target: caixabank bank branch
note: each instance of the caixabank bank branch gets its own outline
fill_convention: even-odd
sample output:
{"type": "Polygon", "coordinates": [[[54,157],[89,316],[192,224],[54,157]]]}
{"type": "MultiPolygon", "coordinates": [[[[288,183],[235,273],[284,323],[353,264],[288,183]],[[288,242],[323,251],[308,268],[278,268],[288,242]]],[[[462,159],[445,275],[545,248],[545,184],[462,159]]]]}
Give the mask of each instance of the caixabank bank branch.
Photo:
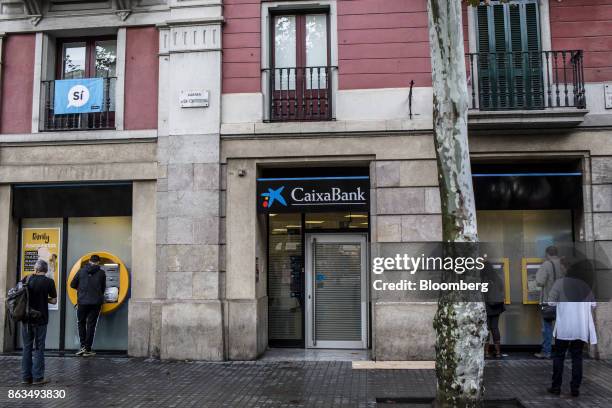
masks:
{"type": "MultiPolygon", "coordinates": [[[[431,252],[432,245],[441,241],[441,220],[437,170],[431,132],[407,134],[333,135],[247,137],[235,136],[222,137],[226,236],[226,301],[230,311],[229,356],[252,358],[263,354],[268,347],[367,349],[374,360],[433,359],[435,336],[431,323],[437,306],[435,298],[416,291],[376,290],[372,282],[393,283],[412,278],[409,270],[389,270],[375,275],[370,264],[375,257],[420,256],[431,252]],[[231,319],[249,319],[249,324],[240,324],[234,335],[231,319]],[[231,313],[236,304],[243,311],[238,318],[231,313]],[[251,326],[251,338],[245,335],[251,326]]],[[[538,290],[534,276],[549,246],[555,245],[563,257],[572,257],[579,253],[597,259],[594,283],[600,289],[610,287],[605,244],[594,239],[589,159],[576,154],[562,155],[500,153],[499,139],[474,133],[470,140],[473,157],[472,168],[480,239],[488,244],[488,256],[502,283],[506,310],[500,321],[503,347],[509,352],[538,351],[542,340],[538,290]]],[[[594,356],[607,357],[610,351],[609,303],[600,303],[596,318],[600,344],[589,351],[594,356]]],[[[528,144],[540,143],[535,137],[528,144]]]]}
{"type": "MultiPolygon", "coordinates": [[[[51,309],[46,348],[66,355],[77,350],[74,297],[67,284],[74,270],[93,254],[101,255],[112,292],[106,303],[94,344],[96,350],[163,359],[217,360],[255,360],[272,347],[362,349],[378,360],[433,359],[435,301],[395,291],[374,291],[372,281],[401,282],[408,271],[389,271],[374,277],[370,260],[400,254],[421,255],[427,245],[441,241],[442,231],[438,174],[432,130],[432,94],[426,22],[413,29],[420,45],[400,65],[384,62],[395,60],[385,36],[370,44],[344,42],[374,36],[376,30],[348,28],[349,5],[378,15],[381,2],[271,1],[245,5],[254,18],[246,25],[240,6],[205,0],[134,2],[134,10],[116,10],[117,2],[45,2],[40,15],[12,0],[0,9],[0,51],[0,301],[40,257],[48,261],[59,295],[57,308],[51,309]],[[97,103],[76,107],[60,94],[68,82],[101,90],[97,103]]],[[[605,103],[608,69],[582,71],[582,51],[543,51],[542,58],[556,58],[526,85],[522,67],[513,70],[512,93],[498,91],[497,65],[469,66],[481,83],[470,83],[469,137],[480,240],[498,244],[493,260],[504,284],[506,311],[501,317],[502,347],[536,349],[541,340],[535,272],[550,244],[563,250],[588,242],[592,257],[612,259],[612,116],[605,103]]],[[[476,36],[493,23],[493,8],[468,12],[468,40],[471,51],[509,42],[510,32],[523,32],[530,50],[551,49],[547,19],[540,35],[515,25],[537,17],[535,2],[520,2],[521,19],[511,19],[508,5],[495,6],[508,28],[476,36]]],[[[599,343],[591,352],[595,357],[612,357],[612,306],[602,302],[595,312],[599,343]]],[[[19,352],[18,330],[11,330],[0,308],[2,352],[19,352]]],[[[602,262],[598,287],[605,287],[611,270],[602,262]]],[[[422,17],[418,2],[401,2],[422,17]]],[[[398,33],[397,40],[407,45],[413,37],[398,33]]]]}

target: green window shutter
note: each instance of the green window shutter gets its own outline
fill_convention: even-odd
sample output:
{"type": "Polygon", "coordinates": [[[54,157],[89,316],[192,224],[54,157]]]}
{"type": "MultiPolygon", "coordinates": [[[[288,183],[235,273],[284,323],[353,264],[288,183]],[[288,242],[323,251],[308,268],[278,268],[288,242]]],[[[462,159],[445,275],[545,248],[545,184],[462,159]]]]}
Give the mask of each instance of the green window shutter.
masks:
{"type": "Polygon", "coordinates": [[[537,3],[530,2],[523,5],[524,9],[525,43],[525,47],[528,52],[529,64],[528,81],[529,87],[526,96],[526,108],[531,109],[544,109],[544,97],[543,64],[542,60],[540,36],[539,13],[537,3]]]}
{"type": "Polygon", "coordinates": [[[525,109],[541,108],[543,101],[542,65],[540,52],[539,23],[538,9],[536,0],[527,0],[508,3],[493,3],[488,6],[482,5],[477,7],[479,67],[478,71],[479,79],[480,107],[485,110],[525,109]]]}
{"type": "Polygon", "coordinates": [[[479,105],[481,109],[490,109],[493,104],[492,98],[494,77],[492,64],[490,62],[490,56],[491,50],[490,41],[491,35],[489,31],[489,7],[478,6],[476,11],[477,15],[478,47],[477,67],[478,71],[479,105]]]}

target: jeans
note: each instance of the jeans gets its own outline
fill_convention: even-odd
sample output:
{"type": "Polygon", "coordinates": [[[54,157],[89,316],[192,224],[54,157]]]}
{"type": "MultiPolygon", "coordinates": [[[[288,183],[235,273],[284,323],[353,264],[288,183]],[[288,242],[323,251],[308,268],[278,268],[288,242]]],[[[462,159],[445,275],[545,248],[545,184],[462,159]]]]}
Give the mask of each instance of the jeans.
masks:
{"type": "Polygon", "coordinates": [[[554,321],[547,321],[542,318],[542,335],[543,339],[542,344],[542,353],[547,355],[551,355],[552,347],[552,339],[553,333],[554,321]]]}
{"type": "Polygon", "coordinates": [[[47,326],[46,324],[40,325],[22,324],[22,339],[23,343],[22,366],[22,378],[24,381],[39,380],[43,379],[45,368],[44,355],[47,326]]]}
{"type": "Polygon", "coordinates": [[[91,351],[94,339],[96,327],[101,308],[101,305],[78,305],[77,313],[78,327],[81,348],[91,351]]]}
{"type": "Polygon", "coordinates": [[[561,389],[563,374],[565,356],[568,348],[570,352],[572,363],[572,372],[571,383],[570,385],[572,390],[578,390],[582,381],[583,361],[583,350],[585,342],[581,340],[564,340],[556,339],[556,351],[553,360],[553,365],[552,388],[559,390],[561,389]]]}

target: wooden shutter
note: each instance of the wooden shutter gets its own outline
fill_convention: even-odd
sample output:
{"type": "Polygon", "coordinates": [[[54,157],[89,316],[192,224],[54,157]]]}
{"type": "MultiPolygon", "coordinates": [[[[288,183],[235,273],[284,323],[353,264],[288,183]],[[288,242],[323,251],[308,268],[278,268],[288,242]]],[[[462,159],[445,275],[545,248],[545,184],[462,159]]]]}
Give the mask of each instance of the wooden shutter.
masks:
{"type": "Polygon", "coordinates": [[[528,109],[541,108],[543,101],[542,65],[540,53],[539,22],[538,8],[535,0],[507,3],[495,3],[477,6],[479,79],[480,108],[484,110],[528,109]]]}
{"type": "Polygon", "coordinates": [[[526,47],[529,52],[529,79],[530,87],[526,107],[529,109],[544,109],[544,96],[543,69],[541,47],[540,36],[539,13],[537,2],[531,2],[523,5],[525,18],[525,28],[524,32],[526,37],[526,47]]]}

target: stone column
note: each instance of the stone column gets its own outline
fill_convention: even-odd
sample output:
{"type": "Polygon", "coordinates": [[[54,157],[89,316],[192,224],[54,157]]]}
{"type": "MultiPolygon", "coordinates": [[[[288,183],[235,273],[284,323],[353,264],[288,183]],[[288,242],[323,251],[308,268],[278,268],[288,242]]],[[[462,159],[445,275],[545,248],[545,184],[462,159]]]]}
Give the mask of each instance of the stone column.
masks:
{"type": "MultiPolygon", "coordinates": [[[[611,294],[612,272],[612,156],[596,156],[591,158],[591,173],[592,189],[591,199],[593,212],[591,217],[586,217],[588,221],[592,220],[593,241],[595,241],[596,291],[602,299],[608,300],[611,294]]],[[[595,312],[595,322],[598,339],[595,355],[602,359],[612,359],[612,302],[599,302],[595,312]]],[[[589,203],[585,201],[585,208],[589,208],[589,203]]],[[[592,237],[587,236],[587,241],[592,237]]]]}
{"type": "Polygon", "coordinates": [[[0,307],[0,324],[2,328],[0,331],[0,345],[2,351],[9,351],[13,349],[12,336],[8,336],[8,327],[5,327],[5,297],[9,289],[16,285],[16,269],[18,233],[18,226],[12,216],[11,211],[12,194],[10,184],[0,185],[0,300],[2,307],[0,307]]]}
{"type": "Polygon", "coordinates": [[[264,352],[267,345],[267,305],[266,274],[266,234],[265,223],[260,223],[255,206],[257,170],[255,160],[228,160],[227,169],[227,265],[226,280],[227,328],[228,358],[234,360],[250,360],[255,359],[264,352]]]}
{"type": "MultiPolygon", "coordinates": [[[[155,294],[160,301],[159,316],[159,334],[153,322],[152,338],[159,339],[159,356],[165,359],[224,360],[222,303],[219,297],[219,188],[219,151],[221,63],[221,19],[220,15],[196,21],[192,19],[173,20],[160,28],[160,82],[158,156],[160,171],[157,187],[157,268],[155,294]],[[182,91],[195,91],[209,92],[209,107],[181,107],[179,101],[182,91]]],[[[189,16],[201,15],[193,8],[189,8],[189,16]]],[[[186,10],[173,10],[172,14],[177,16],[186,10]]]]}
{"type": "Polygon", "coordinates": [[[157,182],[153,181],[138,181],[133,183],[132,226],[132,247],[131,298],[129,304],[128,323],[128,354],[136,357],[159,356],[159,322],[161,318],[159,302],[155,300],[156,290],[156,225],[157,217],[156,194],[157,182]]]}
{"type": "MultiPolygon", "coordinates": [[[[372,247],[371,256],[393,257],[397,254],[407,253],[414,256],[420,254],[427,243],[441,242],[441,232],[440,199],[438,188],[438,174],[435,160],[407,160],[378,160],[371,165],[371,212],[372,218],[371,237],[372,247]]],[[[435,334],[431,323],[436,310],[436,303],[414,298],[411,294],[395,293],[370,290],[373,307],[372,318],[373,357],[377,360],[414,360],[433,359],[435,334]]],[[[379,279],[391,282],[397,282],[408,277],[409,271],[387,271],[382,275],[371,274],[371,281],[379,279]]]]}

